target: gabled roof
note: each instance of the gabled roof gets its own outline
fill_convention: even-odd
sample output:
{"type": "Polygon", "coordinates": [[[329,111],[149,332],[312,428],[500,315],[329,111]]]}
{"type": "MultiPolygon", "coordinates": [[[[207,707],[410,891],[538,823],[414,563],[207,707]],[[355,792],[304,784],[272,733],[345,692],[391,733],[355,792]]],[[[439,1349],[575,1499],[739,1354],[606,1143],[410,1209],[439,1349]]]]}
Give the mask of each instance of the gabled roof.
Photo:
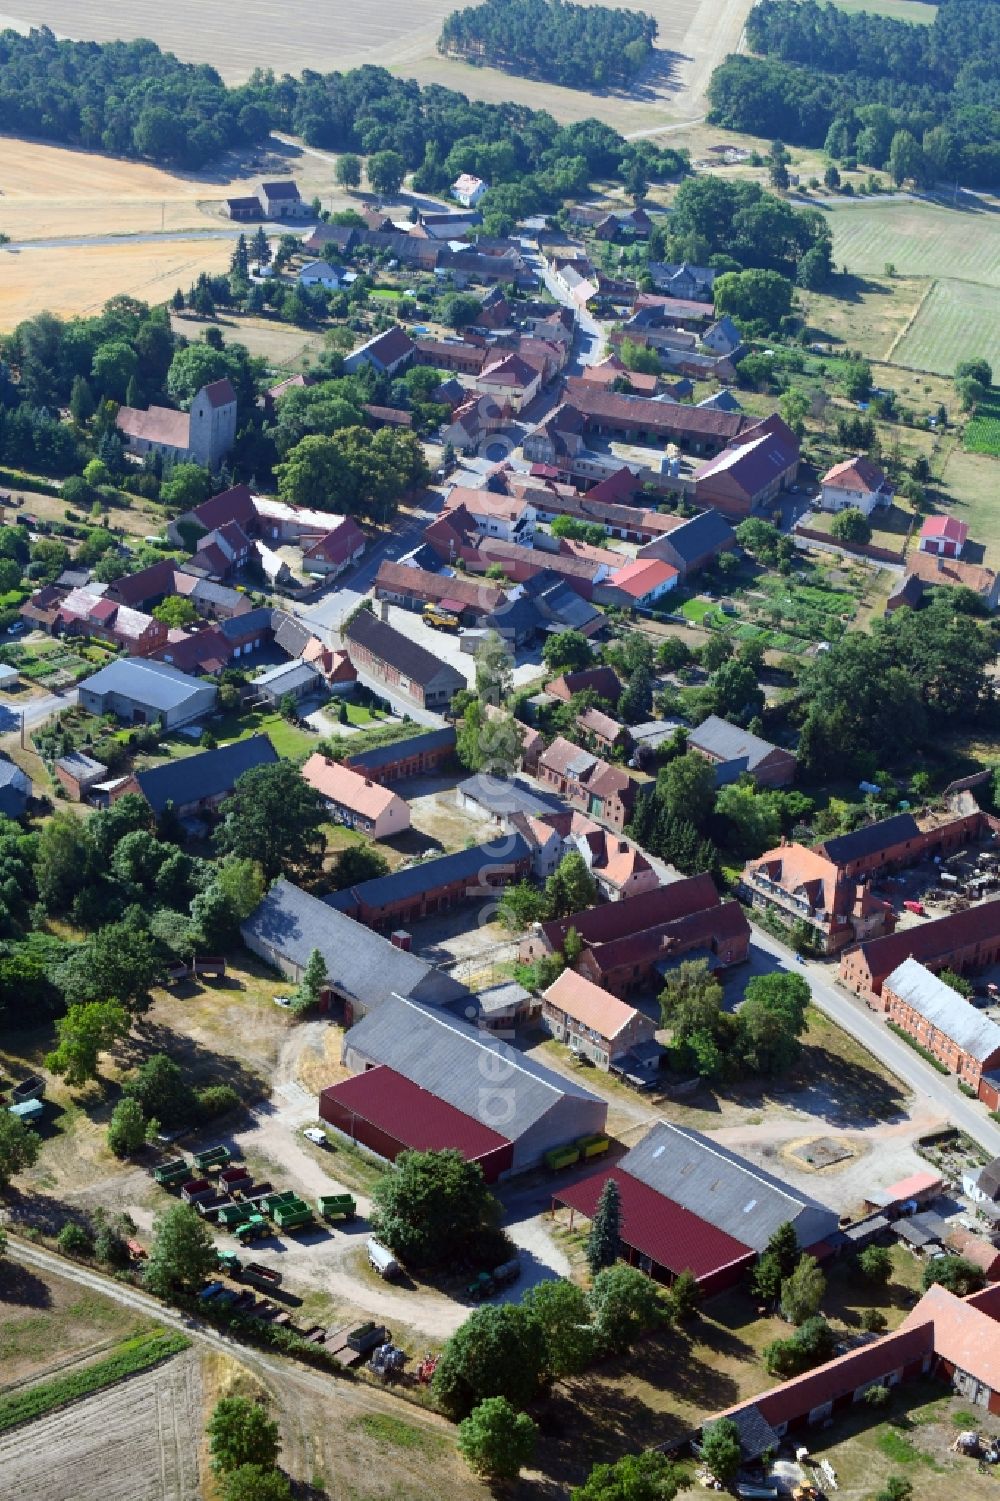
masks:
{"type": "Polygon", "coordinates": [[[879,983],[907,958],[912,957],[928,964],[946,959],[953,950],[978,942],[988,943],[1000,937],[1000,899],[994,898],[979,905],[863,942],[852,953],[860,952],[874,980],[879,983]]]}
{"type": "Polygon", "coordinates": [[[132,656],[111,662],[81,684],[81,688],[87,692],[99,695],[116,694],[155,710],[167,712],[179,708],[195,696],[205,692],[205,684],[166,664],[132,656]]]}
{"type": "Polygon", "coordinates": [[[870,493],[878,491],[887,482],[885,473],[867,455],[859,454],[832,467],[821,477],[820,485],[848,490],[852,493],[870,493]]]}
{"type": "Polygon", "coordinates": [[[205,385],[199,394],[203,394],[211,407],[218,408],[235,403],[237,399],[235,390],[231,382],[227,377],[205,385]]]}
{"type": "Polygon", "coordinates": [[[553,796],[535,791],[519,778],[503,778],[490,774],[478,773],[460,782],[456,791],[473,800],[491,813],[509,816],[519,813],[529,816],[538,816],[542,817],[563,811],[563,804],[553,796]]]}
{"type": "Polygon", "coordinates": [[[125,436],[134,440],[154,443],[184,451],[188,450],[190,439],[190,413],[152,405],[145,410],[122,406],[117,413],[116,426],[125,436]]]}
{"type": "Polygon", "coordinates": [[[275,612],[269,607],[263,606],[254,608],[244,613],[225,618],[217,623],[217,628],[226,639],[232,641],[241,641],[247,638],[251,638],[271,629],[275,612]]]}
{"type": "Polygon", "coordinates": [[[888,818],[864,826],[850,833],[826,839],[817,846],[818,850],[837,865],[845,865],[919,837],[922,831],[911,813],[899,813],[888,818]]]}
{"type": "Polygon", "coordinates": [[[161,814],[169,804],[180,806],[231,791],[239,777],[255,767],[276,763],[279,758],[268,736],[263,734],[135,773],[134,777],[144,798],[155,813],[161,814]]]}
{"type": "Polygon", "coordinates": [[[380,620],[369,610],[361,609],[345,630],[345,641],[350,649],[351,645],[363,647],[379,660],[393,667],[422,687],[426,687],[442,675],[453,677],[462,686],[466,685],[458,672],[429,651],[388,624],[380,620]]]}
{"type": "Polygon", "coordinates": [[[990,599],[997,585],[997,574],[987,566],[933,556],[918,549],[908,555],[906,565],[908,576],[916,576],[925,586],[946,586],[965,587],[973,590],[982,597],[990,599]]]}
{"type": "Polygon", "coordinates": [[[372,337],[352,352],[350,358],[360,356],[371,357],[385,368],[403,359],[415,349],[414,343],[404,328],[397,324],[383,332],[372,337]]]}
{"type": "MultiPolygon", "coordinates": [[[[780,748],[740,727],[732,724],[716,715],[711,715],[696,728],[690,731],[687,742],[689,747],[700,751],[718,761],[726,762],[736,760],[745,761],[747,770],[752,771],[773,753],[780,748]]],[[[792,752],[782,752],[790,756],[792,752]]]]}
{"type": "Polygon", "coordinates": [[[838,1216],[829,1208],[698,1132],[678,1124],[659,1121],[621,1161],[620,1168],[759,1253],[765,1250],[770,1237],[779,1226],[789,1221],[795,1226],[800,1246],[806,1250],[837,1230],[838,1216]]]}
{"type": "Polygon", "coordinates": [[[373,1125],[410,1150],[422,1151],[458,1150],[467,1161],[476,1161],[507,1145],[507,1138],[385,1065],[376,1066],[323,1090],[320,1097],[373,1125]]]}
{"type": "Polygon", "coordinates": [[[396,741],[391,744],[371,748],[349,755],[345,763],[357,770],[375,770],[428,753],[440,750],[452,750],[456,742],[456,732],[454,726],[449,725],[442,728],[414,734],[396,741]]]}
{"type": "Polygon", "coordinates": [[[302,766],[301,774],[304,780],[325,798],[358,814],[375,821],[396,802],[400,801],[396,793],[379,783],[373,782],[358,772],[316,752],[302,766]]]}
{"type": "Polygon", "coordinates": [[[241,928],[245,938],[252,939],[295,965],[305,967],[313,950],[318,948],[326,962],[330,982],[337,990],[367,1007],[384,1007],[395,996],[417,994],[434,1006],[464,999],[468,994],[465,988],[418,956],[395,947],[390,941],[280,877],[241,928]]]}
{"type": "Polygon", "coordinates": [[[969,529],[968,523],[952,516],[939,514],[926,517],[921,527],[920,534],[921,539],[942,539],[956,543],[959,547],[963,546],[968,537],[969,529]]]}
{"type": "Polygon", "coordinates": [[[394,997],[357,1023],[348,1035],[347,1046],[363,1057],[384,1064],[464,1113],[479,1121],[485,1107],[495,1106],[498,1092],[502,1090],[505,1108],[504,1135],[513,1142],[523,1137],[566,1096],[598,1105],[600,1100],[574,1080],[551,1071],[519,1051],[451,1015],[435,1011],[412,1000],[394,997]]]}
{"type": "Polygon", "coordinates": [[[601,698],[616,705],[622,693],[622,684],[613,668],[606,666],[596,666],[563,674],[546,684],[546,692],[567,703],[576,694],[589,690],[594,692],[601,698]]]}
{"type": "MultiPolygon", "coordinates": [[[[685,521],[668,532],[669,545],[687,566],[711,552],[721,549],[734,542],[734,530],[716,510],[708,509],[685,521]]],[[[644,556],[655,556],[651,549],[661,546],[659,539],[642,552],[644,556]]]]}
{"type": "Polygon", "coordinates": [[[610,742],[614,742],[625,733],[625,727],[615,719],[593,707],[586,710],[578,716],[577,723],[580,728],[586,732],[592,733],[610,742]]]}
{"type": "Polygon", "coordinates": [[[610,585],[637,600],[647,597],[651,592],[679,576],[677,568],[662,560],[654,558],[637,558],[616,570],[609,580],[610,585]]]}
{"type": "Polygon", "coordinates": [[[515,871],[517,865],[529,859],[531,852],[526,842],[519,833],[477,846],[473,846],[412,865],[328,895],[323,901],[338,910],[347,911],[357,908],[381,909],[457,883],[468,881],[480,886],[484,870],[495,876],[515,871]]]}
{"type": "Polygon", "coordinates": [[[574,927],[586,945],[599,944],[628,937],[695,912],[720,907],[720,900],[711,876],[704,873],[658,887],[649,892],[629,897],[619,902],[603,904],[541,925],[541,931],[551,947],[561,949],[568,929],[574,927]]]}
{"type": "Polygon", "coordinates": [[[291,180],[262,182],[260,190],[270,198],[285,200],[297,201],[301,198],[297,184],[291,180]]]}
{"type": "Polygon", "coordinates": [[[542,994],[545,1000],[600,1036],[613,1041],[639,1015],[634,1008],[568,967],[557,978],[542,994]]]}
{"type": "Polygon", "coordinates": [[[1000,1052],[1000,1026],[981,1012],[965,998],[912,957],[905,960],[887,976],[884,985],[938,1030],[954,1041],[964,1053],[981,1062],[985,1062],[1000,1052]]]}

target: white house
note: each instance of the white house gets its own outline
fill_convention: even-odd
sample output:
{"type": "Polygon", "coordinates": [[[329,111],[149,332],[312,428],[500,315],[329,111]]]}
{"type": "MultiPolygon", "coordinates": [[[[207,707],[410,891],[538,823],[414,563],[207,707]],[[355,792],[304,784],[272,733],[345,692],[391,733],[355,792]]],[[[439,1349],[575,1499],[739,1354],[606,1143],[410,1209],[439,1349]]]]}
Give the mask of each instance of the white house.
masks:
{"type": "Polygon", "coordinates": [[[298,280],[300,284],[309,286],[316,285],[335,290],[340,288],[343,284],[343,268],[337,268],[322,260],[312,260],[303,265],[298,274],[298,280]]]}
{"type": "Polygon", "coordinates": [[[857,509],[868,517],[876,507],[891,507],[894,493],[890,482],[882,470],[865,455],[859,455],[834,466],[822,476],[819,504],[823,510],[835,512],[850,508],[857,509]]]}
{"type": "Polygon", "coordinates": [[[452,185],[451,190],[452,195],[464,208],[475,208],[488,189],[489,184],[480,178],[468,173],[462,173],[452,185]]]}

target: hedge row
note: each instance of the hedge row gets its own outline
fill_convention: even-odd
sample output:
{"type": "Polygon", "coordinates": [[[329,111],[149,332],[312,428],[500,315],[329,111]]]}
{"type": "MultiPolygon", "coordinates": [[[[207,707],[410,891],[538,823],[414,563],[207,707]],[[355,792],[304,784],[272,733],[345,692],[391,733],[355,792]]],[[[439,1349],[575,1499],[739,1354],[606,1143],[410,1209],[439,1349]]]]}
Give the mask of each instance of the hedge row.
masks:
{"type": "Polygon", "coordinates": [[[187,1348],[191,1342],[182,1333],[158,1327],[149,1333],[124,1341],[106,1358],[76,1371],[0,1397],[0,1432],[24,1424],[159,1363],[187,1348]]]}

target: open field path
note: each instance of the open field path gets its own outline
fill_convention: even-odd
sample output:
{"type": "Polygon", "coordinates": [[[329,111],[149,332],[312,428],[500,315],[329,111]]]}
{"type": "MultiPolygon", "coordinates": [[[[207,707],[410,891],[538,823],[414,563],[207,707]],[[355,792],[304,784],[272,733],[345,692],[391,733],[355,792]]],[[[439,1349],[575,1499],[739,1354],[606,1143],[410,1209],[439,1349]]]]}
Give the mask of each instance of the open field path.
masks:
{"type": "Polygon", "coordinates": [[[297,1388],[306,1394],[338,1402],[355,1411],[378,1410],[396,1415],[405,1410],[408,1421],[443,1432],[450,1426],[443,1417],[407,1402],[404,1407],[389,1391],[331,1376],[288,1359],[270,1355],[235,1340],[199,1319],[180,1313],[146,1293],[11,1235],[8,1246],[8,1256],[23,1265],[71,1281],[165,1325],[185,1333],[196,1345],[227,1354],[288,1393],[297,1388]]]}

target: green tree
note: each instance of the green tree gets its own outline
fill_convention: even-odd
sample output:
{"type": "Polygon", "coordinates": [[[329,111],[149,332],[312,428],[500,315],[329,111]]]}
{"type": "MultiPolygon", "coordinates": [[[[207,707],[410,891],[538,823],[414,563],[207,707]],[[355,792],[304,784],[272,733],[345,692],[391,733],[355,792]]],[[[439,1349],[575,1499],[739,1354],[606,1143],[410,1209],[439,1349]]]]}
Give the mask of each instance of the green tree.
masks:
{"type": "Polygon", "coordinates": [[[646,1450],[638,1454],[624,1456],[613,1464],[599,1464],[594,1466],[583,1486],[575,1487],[571,1493],[571,1501],[672,1501],[680,1489],[688,1483],[685,1473],[658,1450],[646,1450]]]}
{"type": "Polygon", "coordinates": [[[143,1146],[146,1138],[146,1121],[142,1109],[137,1100],[126,1096],[116,1104],[109,1123],[107,1139],[110,1150],[117,1156],[122,1158],[131,1156],[143,1146]]]}
{"type": "Polygon", "coordinates": [[[451,1259],[476,1259],[477,1250],[502,1249],[500,1205],[486,1185],[481,1167],[452,1150],[423,1152],[407,1151],[397,1156],[394,1172],[379,1179],[372,1193],[372,1223],[376,1234],[405,1262],[418,1267],[439,1265],[451,1259]]]}
{"type": "Polygon", "coordinates": [[[716,1030],[723,999],[723,990],[705,960],[685,960],[668,973],[659,997],[662,1025],[671,1030],[676,1041],[682,1043],[693,1033],[705,1031],[712,1033],[716,1030]]]}
{"type": "Polygon", "coordinates": [[[573,850],[564,856],[556,870],[548,877],[545,887],[545,897],[550,918],[557,918],[585,910],[595,905],[597,898],[597,886],[591,871],[578,851],[573,850]]]}
{"type": "Polygon", "coordinates": [[[601,1270],[595,1277],[588,1297],[597,1334],[601,1342],[609,1351],[620,1353],[629,1350],[641,1335],[669,1321],[670,1313],[656,1283],[638,1269],[624,1265],[614,1265],[601,1270]]]}
{"type": "Polygon", "coordinates": [[[341,890],[389,874],[390,864],[380,850],[370,843],[346,846],[336,857],[331,872],[331,882],[333,890],[341,890]]]}
{"type": "Polygon", "coordinates": [[[280,1447],[278,1424],[269,1417],[263,1405],[238,1395],[221,1398],[217,1403],[207,1426],[212,1467],[218,1473],[230,1472],[244,1465],[255,1465],[268,1470],[276,1465],[280,1447]]]}
{"type": "Polygon", "coordinates": [[[546,1360],[545,1338],[542,1328],[522,1306],[510,1304],[488,1305],[475,1309],[446,1343],[433,1377],[432,1391],[440,1407],[452,1417],[464,1417],[484,1398],[503,1396],[517,1408],[525,1408],[538,1393],[546,1360]]]}
{"type": "Polygon", "coordinates": [[[736,1424],[730,1419],[722,1418],[703,1427],[700,1458],[712,1475],[725,1486],[735,1477],[741,1463],[741,1448],[739,1432],[736,1424]]]}
{"type": "Polygon", "coordinates": [[[830,1325],[822,1318],[817,1316],[806,1321],[791,1338],[774,1340],[764,1348],[763,1355],[766,1368],[771,1375],[785,1379],[813,1368],[829,1359],[833,1353],[835,1342],[835,1335],[830,1325]]]}
{"type": "Polygon", "coordinates": [[[469,1465],[476,1473],[495,1480],[514,1479],[533,1456],[537,1439],[537,1428],[527,1413],[519,1412],[502,1396],[484,1399],[458,1426],[457,1446],[469,1465]]]}
{"type": "Polygon", "coordinates": [[[620,1192],[614,1179],[609,1177],[602,1188],[591,1225],[586,1248],[587,1260],[592,1274],[595,1278],[602,1269],[614,1266],[618,1259],[620,1242],[621,1222],[620,1192]]]}
{"type": "Polygon", "coordinates": [[[938,977],[941,981],[966,999],[971,1000],[975,992],[975,988],[972,982],[965,977],[948,968],[939,972],[938,977]]]}
{"type": "Polygon", "coordinates": [[[542,650],[543,661],[550,672],[556,674],[579,671],[594,665],[593,649],[585,636],[580,632],[571,629],[553,633],[546,637],[542,650]]]}
{"type": "Polygon", "coordinates": [[[891,1279],[893,1267],[891,1253],[885,1246],[872,1245],[862,1250],[857,1259],[858,1270],[865,1281],[874,1286],[885,1287],[891,1279]]]}
{"type": "Polygon", "coordinates": [[[33,1166],[37,1159],[41,1145],[40,1136],[7,1110],[0,1110],[0,1190],[7,1189],[13,1176],[33,1166]]]}
{"type": "Polygon", "coordinates": [[[779,1296],[782,1282],[791,1275],[799,1259],[799,1246],[797,1234],[791,1222],[785,1222],[773,1232],[752,1273],[751,1286],[754,1295],[769,1302],[774,1302],[779,1296]]]}
{"type": "Polygon", "coordinates": [[[232,904],[237,923],[241,923],[256,909],[263,897],[266,889],[263,873],[260,866],[256,860],[232,856],[216,864],[214,883],[232,904]]]}
{"type": "Polygon", "coordinates": [[[656,663],[661,671],[672,673],[689,666],[692,660],[692,655],[690,647],[678,637],[669,637],[661,642],[657,650],[656,663]]]}
{"type": "Polygon", "coordinates": [[[811,409],[811,402],[807,393],[796,387],[789,387],[782,395],[779,402],[782,416],[790,428],[801,438],[805,430],[805,419],[811,409]]]}
{"type": "Polygon", "coordinates": [[[300,981],[292,999],[293,1010],[300,1016],[317,1008],[323,990],[328,982],[327,962],[318,948],[314,948],[311,952],[300,981]]]}
{"type": "Polygon", "coordinates": [[[35,877],[39,901],[49,912],[58,913],[66,911],[76,894],[88,881],[93,871],[93,853],[87,826],[67,808],[57,812],[44,823],[38,837],[37,858],[35,864],[35,877]]]}
{"type": "Polygon", "coordinates": [[[90,387],[84,375],[78,375],[74,377],[69,404],[70,413],[77,424],[83,426],[92,418],[96,409],[96,402],[90,387]]]}
{"type": "Polygon", "coordinates": [[[138,1103],[146,1117],[158,1120],[163,1126],[171,1128],[191,1122],[197,1107],[196,1098],[179,1065],[166,1054],[158,1053],[150,1056],[124,1083],[124,1093],[138,1103]]]}
{"type": "Polygon", "coordinates": [[[871,541],[872,531],[870,523],[860,510],[850,507],[839,512],[833,517],[830,527],[831,535],[839,541],[866,544],[871,541]]]}
{"type": "Polygon", "coordinates": [[[268,883],[282,873],[318,870],[324,843],[322,828],[327,816],[325,806],[319,793],[302,779],[297,767],[286,760],[250,769],[237,780],[232,794],[221,805],[221,821],[213,838],[220,853],[256,861],[268,883]]]}
{"type": "Polygon", "coordinates": [[[728,314],[748,323],[759,323],[770,329],[776,328],[782,319],[790,313],[794,288],[791,282],[776,271],[756,268],[738,272],[727,272],[716,278],[713,290],[715,309],[718,316],[728,314]]]}
{"type": "Polygon", "coordinates": [[[815,1258],[804,1254],[789,1277],[782,1282],[780,1300],[782,1314],[792,1323],[800,1326],[818,1313],[826,1290],[826,1279],[815,1258]]]}
{"type": "Polygon", "coordinates": [[[695,752],[686,752],[661,770],[657,778],[657,795],[667,816],[687,820],[697,828],[702,827],[713,809],[716,796],[715,771],[711,763],[695,752]]]}
{"type": "Polygon", "coordinates": [[[153,608],[153,616],[171,629],[182,629],[193,624],[198,618],[198,612],[192,600],[184,596],[172,595],[153,608]]]}
{"type": "Polygon", "coordinates": [[[959,1297],[966,1297],[971,1293],[982,1289],[985,1285],[985,1276],[981,1269],[964,1257],[956,1255],[949,1255],[931,1261],[925,1266],[922,1278],[922,1286],[925,1291],[935,1284],[939,1284],[959,1297]]]}
{"type": "Polygon", "coordinates": [[[887,1479],[884,1487],[875,1494],[874,1501],[912,1501],[913,1493],[913,1486],[909,1481],[900,1476],[890,1475],[887,1479]]]}
{"type": "Polygon", "coordinates": [[[145,919],[139,909],[131,909],[126,918],[103,927],[73,952],[60,969],[60,982],[69,1002],[80,1003],[110,998],[136,1012],[146,1010],[150,1000],[150,989],[162,975],[164,966],[158,946],[145,924],[145,919]]]}
{"type": "Polygon", "coordinates": [[[57,1048],[46,1057],[46,1065],[51,1072],[64,1076],[71,1087],[80,1086],[97,1078],[99,1055],[129,1034],[131,1022],[128,1013],[123,1006],[114,1001],[70,1004],[66,1014],[56,1022],[57,1048]]]}
{"type": "Polygon", "coordinates": [[[485,771],[494,777],[503,778],[510,776],[520,763],[523,745],[522,730],[511,714],[501,713],[497,707],[490,714],[478,699],[474,699],[465,709],[457,729],[456,753],[461,764],[472,772],[485,771]]]}
{"type": "Polygon", "coordinates": [[[919,144],[908,130],[899,130],[893,136],[890,147],[888,166],[889,172],[897,186],[901,186],[908,179],[920,181],[924,177],[925,167],[923,153],[919,144]]]}
{"type": "Polygon", "coordinates": [[[986,389],[991,388],[993,381],[993,374],[991,365],[985,358],[977,357],[960,361],[955,370],[955,381],[971,379],[986,389]]]}
{"type": "Polygon", "coordinates": [[[652,678],[648,669],[642,665],[638,665],[632,673],[619,701],[618,716],[627,725],[641,724],[647,721],[652,712],[653,694],[652,678]]]}
{"type": "Polygon", "coordinates": [[[505,887],[497,909],[497,919],[509,932],[521,932],[533,923],[547,920],[549,916],[549,905],[544,892],[527,880],[505,887]]]}
{"type": "Polygon", "coordinates": [[[252,1464],[239,1466],[223,1475],[218,1483],[222,1501],[292,1501],[292,1492],[288,1478],[278,1470],[252,1464]]]}
{"type": "Polygon", "coordinates": [[[360,186],[362,171],[361,159],[353,153],[343,153],[338,158],[335,169],[335,177],[338,185],[348,190],[355,190],[360,186]]]}
{"type": "Polygon", "coordinates": [[[160,500],[166,505],[180,512],[185,512],[193,509],[209,498],[212,492],[211,476],[207,470],[197,463],[185,462],[174,465],[164,479],[160,489],[160,500]]]}
{"type": "Polygon", "coordinates": [[[367,160],[366,169],[368,180],[373,192],[383,198],[391,198],[398,194],[402,186],[405,175],[405,161],[399,153],[393,150],[383,150],[370,155],[367,160]]]}
{"type": "Polygon", "coordinates": [[[675,1280],[670,1289],[670,1305],[673,1318],[678,1323],[688,1322],[697,1314],[701,1299],[696,1279],[690,1269],[685,1269],[675,1280]]]}
{"type": "Polygon", "coordinates": [[[193,1207],[179,1202],[170,1207],[154,1223],[154,1239],[144,1271],[145,1284],[158,1296],[167,1297],[176,1292],[195,1293],[217,1266],[216,1250],[210,1228],[193,1207]]]}
{"type": "Polygon", "coordinates": [[[476,692],[483,704],[498,706],[504,703],[510,695],[513,684],[512,674],[514,663],[508,646],[497,632],[490,630],[482,639],[475,651],[476,692]]]}
{"type": "Polygon", "coordinates": [[[745,858],[753,858],[777,844],[781,831],[781,817],[777,800],[773,793],[761,792],[741,783],[732,783],[721,788],[716,799],[715,814],[731,825],[731,833],[727,835],[725,842],[745,858]]]}
{"type": "Polygon", "coordinates": [[[580,1287],[566,1279],[556,1278],[538,1283],[524,1294],[521,1304],[541,1328],[545,1339],[545,1369],[548,1376],[556,1380],[580,1374],[591,1362],[594,1356],[594,1338],[586,1296],[580,1287]]]}

